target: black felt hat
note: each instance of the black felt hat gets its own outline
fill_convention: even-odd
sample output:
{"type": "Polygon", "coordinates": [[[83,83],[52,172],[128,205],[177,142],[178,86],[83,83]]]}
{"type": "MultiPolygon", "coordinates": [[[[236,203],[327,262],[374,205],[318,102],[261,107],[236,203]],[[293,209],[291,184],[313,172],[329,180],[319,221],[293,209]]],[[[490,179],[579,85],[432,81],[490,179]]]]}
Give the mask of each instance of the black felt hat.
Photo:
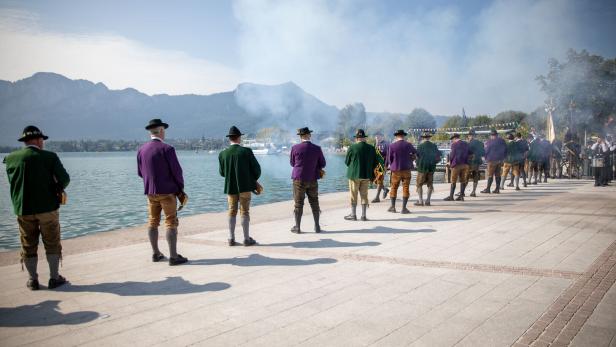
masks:
{"type": "Polygon", "coordinates": [[[453,133],[455,134],[451,135],[450,140],[452,140],[456,138],[460,138],[460,134],[458,133],[453,133]]]}
{"type": "Polygon", "coordinates": [[[397,130],[394,134],[394,136],[398,136],[402,135],[403,136],[407,136],[407,133],[402,129],[397,130]]]}
{"type": "Polygon", "coordinates": [[[44,135],[40,130],[40,129],[35,126],[31,125],[25,127],[22,133],[22,135],[18,140],[18,141],[23,142],[27,141],[31,139],[39,138],[43,138],[44,140],[48,140],[48,136],[44,135]]]}
{"type": "Polygon", "coordinates": [[[231,126],[230,130],[229,131],[228,135],[226,135],[226,137],[239,136],[245,135],[235,126],[231,126]]]}
{"type": "Polygon", "coordinates": [[[498,135],[498,133],[496,129],[491,129],[490,134],[493,135],[498,135]]]}
{"type": "Polygon", "coordinates": [[[476,135],[476,131],[474,129],[470,129],[468,135],[474,135],[472,136],[476,135]]]}
{"type": "Polygon", "coordinates": [[[306,135],[311,133],[314,132],[307,127],[304,127],[302,128],[297,129],[297,135],[306,135]]]}
{"type": "Polygon", "coordinates": [[[507,139],[509,140],[513,140],[515,136],[514,135],[513,133],[508,133],[507,135],[507,139]]]}
{"type": "Polygon", "coordinates": [[[145,128],[146,130],[150,130],[150,129],[162,126],[163,127],[166,129],[170,126],[166,123],[162,122],[162,120],[160,119],[151,119],[148,124],[145,128]]]}
{"type": "Polygon", "coordinates": [[[359,129],[356,131],[355,138],[365,138],[367,137],[364,130],[363,129],[359,129]]]}
{"type": "Polygon", "coordinates": [[[430,138],[434,135],[430,132],[423,132],[421,136],[421,138],[430,138]]]}

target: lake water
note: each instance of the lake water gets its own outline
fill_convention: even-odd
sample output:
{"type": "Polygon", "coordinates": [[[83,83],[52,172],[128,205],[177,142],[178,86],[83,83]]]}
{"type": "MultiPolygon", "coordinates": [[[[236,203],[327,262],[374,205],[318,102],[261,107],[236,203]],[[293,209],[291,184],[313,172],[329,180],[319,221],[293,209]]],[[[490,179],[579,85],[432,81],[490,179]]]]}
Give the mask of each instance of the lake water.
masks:
{"type": "MultiPolygon", "coordinates": [[[[143,191],[143,181],[137,176],[136,163],[136,154],[131,152],[115,152],[111,153],[58,153],[72,180],[67,190],[70,202],[61,208],[61,222],[63,239],[143,224],[147,223],[147,203],[143,191]]],[[[208,212],[217,212],[226,210],[226,197],[223,193],[223,179],[218,173],[218,155],[203,152],[179,151],[178,156],[184,172],[185,190],[190,199],[188,205],[179,213],[179,217],[208,212]]],[[[265,194],[253,197],[253,205],[256,205],[292,199],[289,158],[283,155],[267,155],[257,157],[262,169],[262,176],[260,180],[265,189],[265,194]]],[[[3,177],[0,181],[0,249],[11,249],[19,247],[17,222],[12,210],[8,182],[3,166],[3,177]]],[[[345,177],[346,169],[343,155],[327,155],[326,177],[319,182],[321,192],[347,191],[348,185],[345,177]]],[[[0,153],[0,158],[6,156],[0,153]]]]}

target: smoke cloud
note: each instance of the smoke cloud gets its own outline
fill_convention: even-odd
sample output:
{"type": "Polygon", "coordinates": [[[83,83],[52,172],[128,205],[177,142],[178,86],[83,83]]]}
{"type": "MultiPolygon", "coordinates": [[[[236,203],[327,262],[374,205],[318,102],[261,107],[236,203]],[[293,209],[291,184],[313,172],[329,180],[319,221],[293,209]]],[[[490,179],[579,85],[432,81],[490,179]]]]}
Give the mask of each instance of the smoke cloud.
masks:
{"type": "Polygon", "coordinates": [[[456,6],[443,6],[413,13],[387,14],[374,10],[369,2],[334,1],[269,1],[237,0],[234,7],[235,15],[241,25],[240,49],[243,75],[255,82],[274,83],[292,80],[329,103],[341,106],[356,101],[362,101],[369,110],[407,112],[416,107],[423,107],[435,114],[456,114],[464,107],[474,114],[485,113],[492,114],[505,109],[522,109],[528,111],[543,103],[545,97],[534,78],[546,71],[548,57],[563,57],[568,47],[576,47],[575,9],[572,1],[530,0],[493,2],[476,17],[466,19],[456,6]]]}

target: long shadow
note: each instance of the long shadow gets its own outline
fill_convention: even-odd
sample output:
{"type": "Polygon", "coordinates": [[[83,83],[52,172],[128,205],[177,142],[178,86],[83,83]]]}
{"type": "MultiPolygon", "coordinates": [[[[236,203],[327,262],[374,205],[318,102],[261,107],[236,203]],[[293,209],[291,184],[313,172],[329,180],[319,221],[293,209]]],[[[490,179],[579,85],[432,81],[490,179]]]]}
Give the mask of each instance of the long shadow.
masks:
{"type": "Polygon", "coordinates": [[[171,295],[186,294],[224,290],[230,287],[229,283],[218,282],[214,282],[203,284],[193,284],[180,277],[168,277],[164,280],[149,282],[137,282],[133,281],[102,283],[90,285],[74,285],[72,284],[60,287],[55,291],[74,292],[96,292],[107,293],[123,296],[171,295]]]}
{"type": "Polygon", "coordinates": [[[321,264],[329,264],[336,263],[338,260],[331,258],[317,258],[305,260],[303,259],[272,258],[258,254],[252,254],[246,257],[238,257],[222,259],[208,259],[192,260],[187,264],[192,265],[229,265],[245,267],[254,266],[303,266],[321,264]]]}
{"type": "Polygon", "coordinates": [[[10,308],[0,307],[0,327],[34,327],[60,325],[74,325],[86,323],[96,319],[101,315],[93,311],[81,311],[66,313],[59,312],[58,304],[61,302],[57,300],[47,300],[34,305],[26,305],[10,308]]]}
{"type": "Polygon", "coordinates": [[[333,231],[327,231],[327,234],[406,234],[423,233],[427,233],[436,232],[436,230],[427,228],[423,229],[398,229],[380,226],[379,226],[368,229],[349,230],[333,231]]]}
{"type": "Polygon", "coordinates": [[[318,241],[305,241],[285,243],[261,244],[264,246],[284,247],[303,248],[327,248],[350,247],[377,246],[381,244],[380,242],[346,242],[338,241],[331,239],[321,239],[318,241]]]}
{"type": "MultiPolygon", "coordinates": [[[[478,213],[486,213],[503,212],[500,210],[491,209],[473,210],[424,210],[424,207],[417,207],[419,208],[413,210],[413,212],[415,212],[423,214],[433,214],[446,213],[457,214],[478,213]]],[[[472,205],[467,206],[472,208],[472,205]]]]}
{"type": "Polygon", "coordinates": [[[392,221],[413,222],[441,222],[456,221],[469,220],[469,218],[465,217],[436,217],[422,216],[419,216],[415,217],[408,218],[392,219],[375,219],[372,221],[392,221]]]}

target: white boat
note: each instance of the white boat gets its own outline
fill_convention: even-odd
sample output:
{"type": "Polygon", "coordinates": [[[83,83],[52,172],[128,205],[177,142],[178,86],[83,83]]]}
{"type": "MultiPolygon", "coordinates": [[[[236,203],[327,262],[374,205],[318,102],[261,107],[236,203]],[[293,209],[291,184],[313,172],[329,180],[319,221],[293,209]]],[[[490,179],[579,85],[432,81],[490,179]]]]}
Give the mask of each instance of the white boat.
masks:
{"type": "Polygon", "coordinates": [[[251,139],[247,139],[243,141],[243,145],[252,149],[254,154],[257,155],[267,155],[276,153],[276,148],[274,144],[270,142],[259,142],[255,140],[251,139]]]}

